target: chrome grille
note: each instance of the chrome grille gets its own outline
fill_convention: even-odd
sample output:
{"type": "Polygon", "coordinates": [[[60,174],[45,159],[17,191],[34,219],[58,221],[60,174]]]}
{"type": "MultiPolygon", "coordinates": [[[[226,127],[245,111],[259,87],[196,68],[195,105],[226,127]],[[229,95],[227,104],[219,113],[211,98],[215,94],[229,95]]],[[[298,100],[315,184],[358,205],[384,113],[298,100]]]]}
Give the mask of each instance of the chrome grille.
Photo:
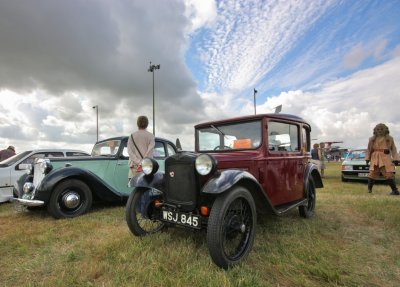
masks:
{"type": "Polygon", "coordinates": [[[44,159],[40,159],[35,162],[34,167],[33,183],[35,187],[35,191],[40,184],[45,176],[45,174],[40,171],[40,163],[46,160],[44,159]]]}

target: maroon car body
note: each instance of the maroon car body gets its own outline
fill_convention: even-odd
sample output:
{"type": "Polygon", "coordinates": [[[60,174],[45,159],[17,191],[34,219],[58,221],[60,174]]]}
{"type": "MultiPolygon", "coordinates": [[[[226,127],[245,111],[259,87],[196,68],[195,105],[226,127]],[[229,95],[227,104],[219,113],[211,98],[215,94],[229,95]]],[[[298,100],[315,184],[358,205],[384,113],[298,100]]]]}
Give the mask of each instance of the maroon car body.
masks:
{"type": "Polygon", "coordinates": [[[254,241],[257,215],[262,216],[267,213],[280,214],[297,207],[301,216],[308,218],[314,214],[316,199],[315,189],[323,187],[321,178],[316,166],[310,162],[310,138],[311,126],[298,116],[279,114],[264,114],[203,123],[195,126],[195,152],[180,152],[166,159],[164,172],[157,171],[156,163],[150,159],[146,159],[143,163],[145,174],[138,175],[130,182],[135,188],[128,201],[126,211],[126,217],[129,228],[137,237],[160,231],[166,226],[182,226],[194,229],[207,229],[207,244],[212,259],[220,267],[227,268],[240,262],[250,251],[254,241]]]}

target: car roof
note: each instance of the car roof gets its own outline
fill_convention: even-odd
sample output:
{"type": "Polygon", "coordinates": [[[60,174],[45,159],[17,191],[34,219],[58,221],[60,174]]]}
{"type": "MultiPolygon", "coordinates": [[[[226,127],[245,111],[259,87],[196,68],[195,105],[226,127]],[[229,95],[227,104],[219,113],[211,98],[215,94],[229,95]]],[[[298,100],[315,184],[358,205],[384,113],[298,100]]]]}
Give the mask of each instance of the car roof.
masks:
{"type": "MultiPolygon", "coordinates": [[[[96,143],[94,144],[105,142],[112,140],[127,140],[128,138],[128,136],[117,136],[119,137],[115,137],[109,138],[99,141],[96,143]]],[[[156,142],[157,141],[161,141],[169,143],[173,145],[174,147],[175,145],[175,144],[169,140],[163,138],[157,137],[155,137],[156,142]]]]}
{"type": "MultiPolygon", "coordinates": [[[[35,149],[33,150],[29,150],[27,151],[31,153],[46,152],[78,152],[82,153],[89,154],[88,152],[82,150],[70,149],[35,149]]],[[[25,150],[24,152],[26,152],[25,150]]]]}
{"type": "Polygon", "coordinates": [[[220,120],[206,122],[195,125],[195,128],[197,128],[209,126],[212,124],[224,124],[236,122],[241,122],[253,120],[257,120],[265,118],[278,119],[288,120],[298,122],[304,123],[308,125],[310,125],[302,118],[294,115],[288,114],[269,113],[265,114],[262,114],[247,116],[238,117],[220,120]]]}

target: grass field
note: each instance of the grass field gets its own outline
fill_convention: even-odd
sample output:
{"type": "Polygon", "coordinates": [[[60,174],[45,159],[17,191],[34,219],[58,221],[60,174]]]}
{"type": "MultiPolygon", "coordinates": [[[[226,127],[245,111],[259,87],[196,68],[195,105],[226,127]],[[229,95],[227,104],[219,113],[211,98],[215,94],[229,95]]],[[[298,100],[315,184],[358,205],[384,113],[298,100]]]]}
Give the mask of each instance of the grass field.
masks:
{"type": "Polygon", "coordinates": [[[98,206],[89,214],[70,220],[55,220],[44,212],[17,212],[11,203],[0,204],[0,286],[219,286],[400,286],[400,196],[389,196],[389,186],[380,184],[375,186],[372,194],[366,193],[366,183],[341,183],[340,178],[340,164],[328,163],[323,187],[317,190],[316,216],[311,219],[302,219],[296,209],[282,217],[271,216],[259,219],[254,247],[248,259],[238,266],[227,271],[217,268],[212,262],[207,250],[205,234],[181,229],[169,229],[165,232],[144,238],[137,238],[130,233],[124,218],[125,206],[98,206]]]}

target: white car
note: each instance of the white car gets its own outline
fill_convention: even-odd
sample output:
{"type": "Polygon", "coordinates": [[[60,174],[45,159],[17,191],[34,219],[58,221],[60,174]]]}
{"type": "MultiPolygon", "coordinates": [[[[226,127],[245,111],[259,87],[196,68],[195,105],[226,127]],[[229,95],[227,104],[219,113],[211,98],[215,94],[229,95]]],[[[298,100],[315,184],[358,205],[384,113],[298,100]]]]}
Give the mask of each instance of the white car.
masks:
{"type": "Polygon", "coordinates": [[[25,151],[0,162],[0,203],[3,202],[9,201],[9,199],[13,197],[13,187],[15,182],[20,176],[26,172],[27,164],[33,164],[36,158],[64,157],[87,156],[91,155],[81,150],[59,149],[41,149],[37,150],[25,151]]]}

